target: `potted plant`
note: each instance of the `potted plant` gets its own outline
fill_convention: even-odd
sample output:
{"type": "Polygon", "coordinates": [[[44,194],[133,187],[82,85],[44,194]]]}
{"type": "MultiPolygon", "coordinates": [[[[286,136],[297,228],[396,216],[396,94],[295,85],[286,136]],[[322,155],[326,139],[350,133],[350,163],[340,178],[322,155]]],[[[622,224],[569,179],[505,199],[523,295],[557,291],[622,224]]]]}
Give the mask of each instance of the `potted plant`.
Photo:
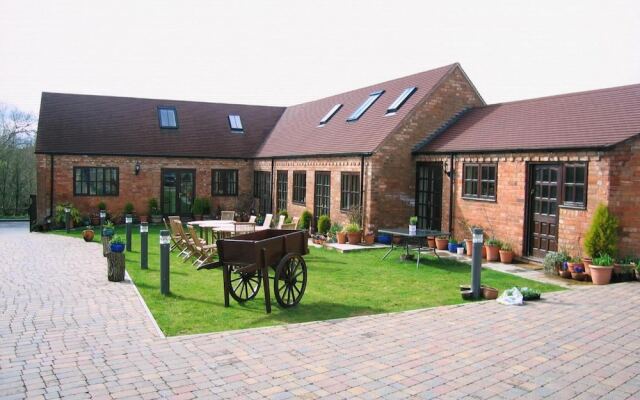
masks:
{"type": "Polygon", "coordinates": [[[85,241],[86,242],[92,242],[94,237],[95,233],[91,226],[89,225],[83,230],[82,235],[83,233],[83,238],[85,241]]]}
{"type": "Polygon", "coordinates": [[[364,236],[364,243],[367,245],[373,245],[375,241],[375,234],[371,231],[367,231],[367,232],[364,236]]]}
{"type": "Polygon", "coordinates": [[[498,295],[499,294],[497,289],[492,287],[484,286],[481,287],[482,291],[482,295],[484,299],[489,300],[493,300],[497,299],[498,295]]]}
{"type": "Polygon", "coordinates": [[[125,247],[125,243],[124,239],[120,236],[119,235],[115,235],[111,238],[110,242],[110,246],[111,252],[117,253],[121,253],[124,251],[125,247]]]}
{"type": "Polygon", "coordinates": [[[196,220],[202,220],[202,218],[204,206],[201,198],[195,198],[193,201],[192,208],[191,212],[192,210],[193,218],[196,220]]]}
{"type": "Polygon", "coordinates": [[[127,202],[124,207],[123,212],[124,215],[122,216],[126,217],[126,215],[130,215],[133,217],[135,211],[134,206],[131,202],[127,202]]]}
{"type": "MultiPolygon", "coordinates": [[[[211,212],[211,203],[208,197],[203,197],[200,199],[202,206],[202,218],[205,219],[212,219],[211,212]]],[[[237,218],[239,222],[241,217],[240,214],[236,213],[236,218],[237,218]]]]}
{"type": "MultiPolygon", "coordinates": [[[[464,231],[466,232],[464,242],[467,256],[472,257],[473,251],[473,242],[472,237],[474,228],[480,228],[480,226],[474,225],[469,224],[466,219],[462,218],[460,221],[464,231]]],[[[484,253],[484,245],[483,248],[483,255],[484,253]]]]}
{"type": "Polygon", "coordinates": [[[338,223],[333,223],[330,228],[329,231],[328,235],[330,242],[337,242],[337,239],[338,233],[342,231],[343,229],[342,225],[338,223]]]}
{"type": "Polygon", "coordinates": [[[457,249],[458,245],[457,241],[452,237],[448,240],[448,251],[452,253],[457,253],[457,249]]]}
{"type": "Polygon", "coordinates": [[[336,232],[336,237],[338,245],[339,244],[345,244],[347,240],[347,234],[345,230],[341,227],[341,229],[340,230],[336,232]]]}
{"type": "Polygon", "coordinates": [[[114,234],[114,226],[113,222],[109,221],[106,221],[103,227],[102,236],[109,237],[113,236],[114,234]]]}
{"type": "Polygon", "coordinates": [[[497,239],[495,237],[491,237],[491,238],[487,240],[485,245],[487,257],[487,261],[495,261],[499,260],[499,251],[501,246],[501,242],[497,239]]]}
{"type": "Polygon", "coordinates": [[[584,266],[582,265],[575,265],[574,263],[573,269],[571,272],[572,279],[579,281],[583,281],[585,278],[584,270],[584,266]]]}
{"type": "Polygon", "coordinates": [[[592,263],[590,267],[591,271],[591,276],[593,284],[598,285],[604,285],[609,284],[612,275],[613,269],[614,260],[608,253],[604,253],[599,256],[592,259],[592,263]]]}
{"type": "Polygon", "coordinates": [[[513,252],[512,245],[509,243],[505,242],[501,244],[499,252],[499,256],[500,260],[502,263],[511,264],[513,261],[514,254],[513,252]]]}
{"type": "Polygon", "coordinates": [[[153,223],[161,223],[162,221],[162,215],[159,208],[158,201],[156,198],[150,198],[148,201],[148,212],[150,216],[152,224],[153,223]]]}
{"type": "Polygon", "coordinates": [[[464,255],[465,253],[465,246],[464,242],[460,242],[462,243],[458,243],[457,250],[457,255],[464,255]]]}
{"type": "Polygon", "coordinates": [[[318,226],[317,234],[313,236],[317,239],[317,243],[322,244],[327,238],[327,234],[331,227],[331,221],[328,215],[321,215],[317,222],[317,228],[318,226]]]}
{"type": "Polygon", "coordinates": [[[436,246],[437,250],[447,250],[449,240],[447,235],[440,235],[435,238],[436,246]]]}
{"type": "Polygon", "coordinates": [[[312,213],[307,210],[304,210],[301,215],[298,225],[299,229],[310,229],[313,217],[312,213]]]}
{"type": "Polygon", "coordinates": [[[427,244],[428,248],[436,248],[436,240],[435,236],[427,236],[427,244]]]}
{"type": "Polygon", "coordinates": [[[609,211],[608,207],[603,204],[599,204],[596,209],[592,218],[591,224],[585,236],[584,247],[586,252],[591,259],[591,264],[595,263],[595,258],[601,255],[606,254],[613,256],[617,253],[618,231],[619,222],[617,218],[609,211]]]}
{"type": "Polygon", "coordinates": [[[418,219],[417,216],[411,216],[409,220],[409,234],[411,235],[415,235],[417,230],[416,226],[417,224],[418,219]]]}
{"type": "Polygon", "coordinates": [[[360,225],[357,223],[349,223],[345,228],[347,235],[349,243],[349,244],[356,245],[360,244],[360,243],[362,239],[362,233],[360,225]]]}
{"type": "Polygon", "coordinates": [[[618,259],[614,262],[614,266],[613,270],[612,279],[613,282],[624,282],[634,280],[635,276],[634,270],[635,268],[634,261],[635,261],[633,257],[626,257],[618,259]]]}
{"type": "Polygon", "coordinates": [[[80,215],[79,210],[70,203],[61,203],[61,204],[56,205],[55,223],[59,226],[65,227],[66,221],[66,214],[65,209],[69,208],[70,212],[70,224],[72,229],[76,225],[80,224],[81,220],[81,216],[80,215]]]}
{"type": "Polygon", "coordinates": [[[570,279],[572,278],[571,273],[568,268],[567,261],[564,261],[561,266],[560,273],[561,278],[570,279]]]}
{"type": "Polygon", "coordinates": [[[526,287],[521,287],[523,288],[519,288],[519,290],[523,296],[523,300],[528,301],[539,300],[541,297],[541,292],[535,289],[530,288],[526,287]]]}
{"type": "Polygon", "coordinates": [[[569,256],[564,252],[555,252],[551,251],[546,254],[544,258],[543,263],[544,272],[548,274],[555,275],[559,275],[562,267],[563,263],[569,259],[569,256]]]}

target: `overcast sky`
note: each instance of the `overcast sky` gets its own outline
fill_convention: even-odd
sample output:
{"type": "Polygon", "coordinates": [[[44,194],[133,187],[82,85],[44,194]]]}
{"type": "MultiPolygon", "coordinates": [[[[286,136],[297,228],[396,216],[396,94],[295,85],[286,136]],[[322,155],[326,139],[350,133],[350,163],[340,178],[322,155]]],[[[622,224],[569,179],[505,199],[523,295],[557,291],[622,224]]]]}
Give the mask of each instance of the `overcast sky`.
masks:
{"type": "Polygon", "coordinates": [[[292,105],[459,61],[486,101],[491,103],[640,82],[640,1],[467,1],[317,1],[158,1],[54,1],[0,0],[0,101],[37,113],[41,91],[46,91],[273,105],[292,105]]]}

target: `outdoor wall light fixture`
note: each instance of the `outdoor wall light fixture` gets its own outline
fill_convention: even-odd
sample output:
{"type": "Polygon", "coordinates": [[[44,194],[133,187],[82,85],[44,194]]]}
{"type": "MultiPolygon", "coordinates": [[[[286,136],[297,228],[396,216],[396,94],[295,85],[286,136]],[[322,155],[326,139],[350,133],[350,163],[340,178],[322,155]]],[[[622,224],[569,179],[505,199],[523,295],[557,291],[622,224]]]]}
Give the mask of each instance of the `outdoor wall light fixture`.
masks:
{"type": "Polygon", "coordinates": [[[136,176],[137,175],[138,175],[140,171],[141,167],[140,163],[138,160],[135,165],[134,171],[136,176]]]}
{"type": "Polygon", "coordinates": [[[450,178],[451,178],[453,171],[451,165],[448,160],[444,160],[443,165],[443,172],[450,178]]]}

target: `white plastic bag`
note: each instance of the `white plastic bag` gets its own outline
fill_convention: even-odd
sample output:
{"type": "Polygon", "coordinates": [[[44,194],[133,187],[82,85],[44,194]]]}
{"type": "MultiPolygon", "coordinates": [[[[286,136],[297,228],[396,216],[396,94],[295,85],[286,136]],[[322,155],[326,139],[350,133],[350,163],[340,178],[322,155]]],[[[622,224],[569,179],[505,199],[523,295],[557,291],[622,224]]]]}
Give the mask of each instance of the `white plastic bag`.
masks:
{"type": "Polygon", "coordinates": [[[513,288],[506,290],[498,297],[497,302],[501,304],[508,305],[523,305],[523,294],[519,291],[517,287],[513,287],[513,288]]]}

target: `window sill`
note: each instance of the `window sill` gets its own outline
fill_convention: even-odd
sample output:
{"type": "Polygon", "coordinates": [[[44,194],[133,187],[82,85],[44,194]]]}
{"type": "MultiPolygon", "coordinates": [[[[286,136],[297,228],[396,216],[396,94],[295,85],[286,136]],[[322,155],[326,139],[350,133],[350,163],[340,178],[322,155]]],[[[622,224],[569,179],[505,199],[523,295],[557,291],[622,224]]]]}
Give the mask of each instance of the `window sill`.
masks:
{"type": "Polygon", "coordinates": [[[214,197],[236,197],[239,195],[237,194],[218,194],[212,193],[211,196],[214,197]]]}
{"type": "Polygon", "coordinates": [[[306,202],[300,202],[292,201],[292,204],[295,205],[302,206],[306,206],[306,202]]]}
{"type": "Polygon", "coordinates": [[[492,199],[488,198],[470,197],[463,196],[461,197],[463,200],[474,201],[490,203],[497,203],[497,199],[495,198],[492,199]]]}
{"type": "Polygon", "coordinates": [[[563,205],[558,205],[558,208],[571,210],[586,211],[586,205],[569,205],[561,204],[563,205]]]}
{"type": "Polygon", "coordinates": [[[118,194],[75,194],[72,196],[77,197],[117,197],[120,195],[118,194]]]}

